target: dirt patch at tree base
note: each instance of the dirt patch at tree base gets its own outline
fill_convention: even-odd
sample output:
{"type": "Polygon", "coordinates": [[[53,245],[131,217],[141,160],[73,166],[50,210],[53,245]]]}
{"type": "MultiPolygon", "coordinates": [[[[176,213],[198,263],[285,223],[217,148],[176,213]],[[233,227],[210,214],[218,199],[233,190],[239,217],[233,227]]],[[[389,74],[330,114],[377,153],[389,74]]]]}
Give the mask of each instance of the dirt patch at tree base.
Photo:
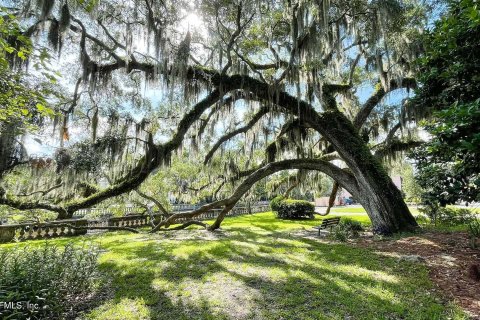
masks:
{"type": "Polygon", "coordinates": [[[448,300],[453,301],[462,308],[474,319],[480,319],[480,282],[476,273],[474,265],[480,268],[480,250],[471,248],[468,234],[463,232],[448,233],[444,232],[427,232],[418,235],[392,240],[379,240],[373,237],[361,238],[355,241],[354,245],[377,250],[380,254],[397,257],[403,260],[417,261],[425,264],[429,269],[430,277],[441,295],[448,300]]]}

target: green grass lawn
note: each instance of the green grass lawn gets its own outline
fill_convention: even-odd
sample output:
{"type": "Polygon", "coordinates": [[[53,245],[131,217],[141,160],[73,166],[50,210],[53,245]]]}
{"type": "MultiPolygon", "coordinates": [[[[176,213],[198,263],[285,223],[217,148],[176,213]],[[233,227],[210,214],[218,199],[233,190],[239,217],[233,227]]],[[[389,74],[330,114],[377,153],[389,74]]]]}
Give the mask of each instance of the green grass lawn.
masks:
{"type": "MultiPolygon", "coordinates": [[[[69,241],[81,242],[85,240],[97,242],[103,251],[99,259],[99,265],[105,276],[111,280],[107,290],[111,295],[85,314],[86,319],[317,319],[462,319],[463,315],[455,306],[442,304],[439,297],[429,291],[432,287],[426,267],[420,264],[401,262],[394,258],[389,258],[365,249],[359,249],[347,244],[329,243],[298,235],[304,229],[311,230],[312,225],[318,225],[322,219],[298,221],[277,220],[271,212],[225,219],[221,231],[212,233],[202,230],[183,230],[179,232],[150,235],[115,232],[71,238],[48,240],[61,246],[69,241]]],[[[27,243],[4,245],[0,247],[19,247],[27,243]]],[[[42,244],[42,241],[29,241],[30,245],[42,244]]]]}
{"type": "MultiPolygon", "coordinates": [[[[335,207],[331,208],[331,212],[332,214],[337,213],[344,213],[361,214],[366,215],[366,212],[364,208],[360,206],[343,206],[339,207],[335,207]]],[[[410,212],[414,215],[418,215],[419,211],[417,207],[410,206],[409,208],[410,212]]]]}
{"type": "MultiPolygon", "coordinates": [[[[364,208],[360,206],[354,205],[356,206],[349,206],[333,207],[331,208],[331,212],[332,214],[337,213],[345,213],[358,214],[362,214],[366,215],[366,212],[364,208]]],[[[417,206],[409,206],[409,209],[411,213],[415,216],[419,214],[420,214],[420,212],[417,206]]],[[[468,208],[471,212],[476,214],[480,214],[480,208],[478,207],[468,207],[468,208]]],[[[450,207],[458,208],[458,206],[447,206],[450,207]]]]}

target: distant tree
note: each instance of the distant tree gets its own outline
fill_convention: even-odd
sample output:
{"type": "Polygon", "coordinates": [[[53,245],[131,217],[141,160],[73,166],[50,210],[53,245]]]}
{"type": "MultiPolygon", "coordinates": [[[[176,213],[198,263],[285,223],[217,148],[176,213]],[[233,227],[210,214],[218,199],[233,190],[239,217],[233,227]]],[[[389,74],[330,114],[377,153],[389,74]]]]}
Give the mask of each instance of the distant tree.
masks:
{"type": "Polygon", "coordinates": [[[477,1],[472,0],[450,1],[447,14],[435,24],[434,29],[426,35],[426,50],[424,58],[420,62],[421,86],[412,102],[426,111],[432,112],[433,116],[425,124],[425,129],[431,136],[431,140],[416,150],[412,156],[415,160],[418,171],[417,177],[420,185],[425,189],[424,200],[428,202],[436,202],[443,206],[454,203],[459,200],[469,202],[480,200],[480,61],[480,7],[477,1]]]}

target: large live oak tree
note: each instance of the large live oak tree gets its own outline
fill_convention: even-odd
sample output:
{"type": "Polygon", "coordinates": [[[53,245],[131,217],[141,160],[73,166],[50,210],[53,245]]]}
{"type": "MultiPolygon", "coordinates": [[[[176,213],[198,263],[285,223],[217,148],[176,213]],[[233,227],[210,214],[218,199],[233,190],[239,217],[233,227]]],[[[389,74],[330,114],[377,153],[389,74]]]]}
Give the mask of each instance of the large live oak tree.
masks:
{"type": "MultiPolygon", "coordinates": [[[[382,101],[393,92],[416,87],[410,64],[422,49],[416,41],[425,8],[417,4],[388,1],[206,1],[191,7],[180,1],[103,1],[90,9],[74,1],[42,0],[37,8],[16,8],[10,9],[35,21],[24,33],[29,36],[38,35],[39,42],[47,38],[52,47],[69,52],[77,52],[80,57],[80,76],[72,80],[73,98],[58,111],[62,115],[56,122],[62,140],[68,134],[69,120],[75,110],[81,107],[82,93],[108,89],[115,77],[130,76],[139,72],[145,75],[142,85],[164,84],[161,98],[187,106],[175,124],[175,129],[166,141],[160,143],[154,131],[141,126],[143,136],[129,137],[125,128],[122,141],[135,140],[135,154],[143,154],[134,161],[126,155],[128,147],[97,133],[99,106],[90,107],[92,138],[88,147],[98,152],[120,153],[111,165],[123,168],[106,188],[95,189],[73,200],[63,199],[54,203],[43,199],[29,200],[5,194],[1,196],[0,203],[20,209],[40,208],[58,212],[58,219],[70,218],[75,211],[139,188],[152,172],[169,165],[171,157],[186,144],[201,151],[206,167],[227,142],[245,137],[243,143],[265,150],[264,161],[251,161],[242,171],[236,165],[229,180],[236,187],[231,195],[188,213],[174,214],[156,226],[153,231],[166,229],[180,217],[193,217],[213,208],[223,209],[211,229],[218,228],[226,214],[258,181],[283,170],[318,171],[325,173],[353,195],[365,208],[377,233],[389,233],[414,229],[417,225],[400,193],[382,167],[383,158],[412,146],[418,142],[403,138],[405,124],[411,121],[414,116],[405,105],[399,105],[394,113],[382,101]],[[206,126],[234,107],[245,108],[254,114],[243,124],[235,122],[213,145],[202,140],[206,126]],[[188,24],[188,10],[179,10],[184,7],[191,8],[203,21],[198,30],[188,24]],[[373,91],[370,97],[361,103],[359,88],[369,84],[373,91]],[[265,138],[264,144],[258,142],[263,130],[265,138]],[[137,150],[138,140],[143,147],[137,150]],[[128,158],[128,165],[120,164],[128,158]]],[[[68,171],[76,162],[69,158],[68,165],[61,166],[63,157],[57,159],[57,173],[68,171]]],[[[82,175],[84,180],[92,176],[82,175]]]]}

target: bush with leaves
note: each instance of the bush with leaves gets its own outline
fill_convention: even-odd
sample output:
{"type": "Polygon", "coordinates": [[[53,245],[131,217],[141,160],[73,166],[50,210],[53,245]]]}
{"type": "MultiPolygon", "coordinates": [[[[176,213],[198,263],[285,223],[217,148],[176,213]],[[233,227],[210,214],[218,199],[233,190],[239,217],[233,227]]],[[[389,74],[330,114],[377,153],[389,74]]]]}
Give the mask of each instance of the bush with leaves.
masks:
{"type": "Polygon", "coordinates": [[[333,228],[330,234],[330,238],[339,241],[343,242],[350,238],[355,238],[359,236],[359,232],[365,231],[361,223],[355,220],[345,218],[340,220],[339,224],[333,228]]]}
{"type": "Polygon", "coordinates": [[[284,199],[279,202],[277,212],[277,218],[288,219],[309,218],[313,218],[315,206],[311,203],[303,200],[284,199]]]}
{"type": "Polygon", "coordinates": [[[480,218],[476,217],[478,218],[472,219],[472,220],[469,224],[469,231],[471,236],[478,238],[480,238],[480,218]]]}
{"type": "Polygon", "coordinates": [[[270,206],[272,211],[277,212],[278,212],[279,206],[280,208],[280,204],[285,198],[285,197],[281,195],[277,195],[277,196],[273,198],[270,202],[270,206]]]}
{"type": "Polygon", "coordinates": [[[334,227],[329,235],[329,237],[330,239],[338,241],[343,242],[347,241],[350,236],[350,232],[344,228],[339,225],[338,225],[334,227]]]}
{"type": "Polygon", "coordinates": [[[476,217],[476,218],[471,220],[468,226],[469,228],[469,232],[471,240],[471,244],[472,248],[476,248],[479,246],[480,240],[480,218],[476,217]]]}
{"type": "Polygon", "coordinates": [[[97,268],[98,248],[85,244],[80,247],[68,243],[64,248],[60,248],[47,242],[42,246],[33,248],[28,246],[22,249],[9,249],[0,251],[0,301],[6,303],[13,302],[33,305],[37,304],[39,308],[24,308],[20,309],[0,308],[0,319],[38,319],[59,318],[66,310],[72,300],[90,292],[98,275],[97,268]]]}
{"type": "Polygon", "coordinates": [[[351,219],[347,218],[343,218],[342,220],[341,218],[339,225],[346,229],[350,230],[355,233],[361,232],[365,230],[364,229],[361,223],[358,221],[351,219]]]}
{"type": "Polygon", "coordinates": [[[430,221],[436,225],[445,225],[449,226],[460,225],[464,225],[469,223],[474,219],[474,216],[470,210],[465,208],[442,207],[435,203],[431,203],[431,204],[421,208],[419,208],[419,211],[430,219],[430,221]]]}

